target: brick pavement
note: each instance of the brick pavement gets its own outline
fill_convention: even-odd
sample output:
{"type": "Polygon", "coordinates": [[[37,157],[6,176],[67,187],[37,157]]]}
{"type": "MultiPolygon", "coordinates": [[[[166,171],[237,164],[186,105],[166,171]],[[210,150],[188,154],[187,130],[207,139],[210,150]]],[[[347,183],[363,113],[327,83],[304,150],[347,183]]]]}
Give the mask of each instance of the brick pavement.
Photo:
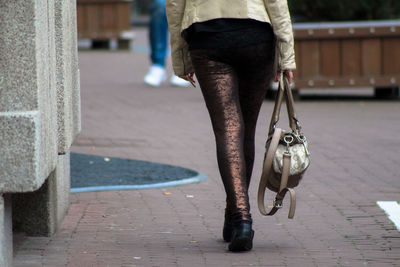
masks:
{"type": "MultiPolygon", "coordinates": [[[[169,87],[151,88],[144,85],[142,79],[148,67],[147,55],[140,52],[100,52],[89,51],[80,53],[83,131],[71,150],[75,152],[121,157],[172,164],[197,170],[207,174],[209,179],[198,184],[167,188],[132,191],[118,191],[71,194],[71,208],[59,231],[53,237],[34,237],[16,236],[15,267],[61,266],[238,266],[400,266],[400,234],[376,204],[378,200],[400,200],[400,169],[397,154],[400,148],[400,142],[396,135],[400,130],[400,104],[395,101],[301,101],[297,103],[297,111],[310,142],[312,164],[298,191],[298,206],[294,220],[287,220],[287,208],[270,218],[259,216],[255,201],[258,179],[260,175],[264,140],[272,104],[268,100],[263,105],[257,133],[257,150],[253,182],[250,190],[255,232],[254,249],[248,253],[229,253],[221,235],[223,221],[224,193],[216,164],[213,138],[208,116],[199,89],[169,87]]],[[[146,45],[144,31],[138,30],[137,45],[146,45]]]]}

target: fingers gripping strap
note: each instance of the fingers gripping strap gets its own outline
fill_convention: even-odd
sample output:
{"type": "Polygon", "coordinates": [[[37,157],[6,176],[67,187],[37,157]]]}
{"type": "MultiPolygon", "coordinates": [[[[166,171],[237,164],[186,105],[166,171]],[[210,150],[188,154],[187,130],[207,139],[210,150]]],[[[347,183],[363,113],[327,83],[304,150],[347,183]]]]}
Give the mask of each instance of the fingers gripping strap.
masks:
{"type": "Polygon", "coordinates": [[[259,210],[262,215],[266,215],[270,214],[266,211],[264,202],[265,194],[265,190],[267,183],[268,177],[270,174],[272,166],[274,156],[277,149],[282,131],[283,130],[279,128],[275,129],[275,130],[270,143],[264,163],[262,174],[259,185],[258,192],[258,206],[259,210]]]}

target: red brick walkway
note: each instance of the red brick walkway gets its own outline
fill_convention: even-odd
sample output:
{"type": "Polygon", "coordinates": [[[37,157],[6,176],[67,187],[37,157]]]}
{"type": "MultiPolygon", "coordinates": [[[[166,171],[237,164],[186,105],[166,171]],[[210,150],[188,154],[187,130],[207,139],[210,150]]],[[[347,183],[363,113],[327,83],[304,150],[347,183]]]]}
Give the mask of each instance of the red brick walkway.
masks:
{"type": "MultiPolygon", "coordinates": [[[[209,178],[202,183],[170,188],[133,191],[115,191],[77,194],[71,195],[71,208],[59,231],[53,237],[19,237],[15,251],[14,267],[59,266],[180,266],[184,267],[209,266],[400,266],[400,233],[376,204],[379,200],[400,200],[400,167],[398,157],[400,142],[397,135],[400,130],[400,102],[356,101],[302,101],[297,104],[297,112],[302,122],[304,130],[311,143],[312,164],[298,191],[298,206],[294,220],[287,220],[287,207],[272,218],[259,216],[255,201],[258,179],[260,174],[264,140],[272,105],[269,101],[264,102],[257,134],[257,154],[252,186],[250,191],[255,232],[254,248],[250,253],[229,253],[221,235],[223,220],[224,192],[216,164],[213,138],[208,116],[199,89],[170,87],[150,88],[143,84],[142,79],[148,67],[147,55],[139,52],[80,52],[83,131],[73,147],[74,152],[121,157],[165,163],[194,169],[207,174],[209,178]]],[[[137,45],[145,45],[145,32],[139,29],[137,45]]]]}

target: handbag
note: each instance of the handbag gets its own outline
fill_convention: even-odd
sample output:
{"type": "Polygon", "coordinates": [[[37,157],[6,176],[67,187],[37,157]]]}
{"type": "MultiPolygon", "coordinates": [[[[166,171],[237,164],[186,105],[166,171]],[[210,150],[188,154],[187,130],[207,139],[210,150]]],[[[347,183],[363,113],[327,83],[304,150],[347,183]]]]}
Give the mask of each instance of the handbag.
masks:
{"type": "Polygon", "coordinates": [[[268,137],[265,145],[266,150],[263,163],[263,168],[258,190],[258,207],[261,214],[267,216],[273,215],[282,207],[283,199],[288,191],[290,195],[290,205],[288,218],[293,219],[296,206],[296,195],[293,188],[297,186],[301,180],[310,163],[310,154],[307,139],[301,131],[301,127],[296,115],[294,107],[294,102],[288,79],[281,74],[278,91],[276,96],[274,108],[269,128],[268,137]],[[286,131],[280,128],[276,128],[279,118],[280,111],[283,99],[285,95],[287,111],[289,120],[290,131],[286,131]],[[277,193],[274,200],[273,205],[268,207],[269,211],[267,211],[264,202],[266,188],[277,193]]]}

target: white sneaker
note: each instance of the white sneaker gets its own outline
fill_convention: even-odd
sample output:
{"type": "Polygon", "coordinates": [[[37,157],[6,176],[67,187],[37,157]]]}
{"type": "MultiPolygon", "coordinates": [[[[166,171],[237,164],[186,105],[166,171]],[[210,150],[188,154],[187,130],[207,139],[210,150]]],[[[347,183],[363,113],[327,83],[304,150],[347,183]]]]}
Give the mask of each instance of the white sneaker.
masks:
{"type": "Polygon", "coordinates": [[[170,81],[170,83],[174,86],[184,87],[188,87],[190,84],[190,82],[183,79],[175,75],[172,75],[170,81]]]}
{"type": "Polygon", "coordinates": [[[161,85],[160,84],[166,80],[166,72],[164,68],[157,65],[152,65],[149,71],[145,77],[144,80],[145,83],[151,86],[157,87],[161,85]]]}

